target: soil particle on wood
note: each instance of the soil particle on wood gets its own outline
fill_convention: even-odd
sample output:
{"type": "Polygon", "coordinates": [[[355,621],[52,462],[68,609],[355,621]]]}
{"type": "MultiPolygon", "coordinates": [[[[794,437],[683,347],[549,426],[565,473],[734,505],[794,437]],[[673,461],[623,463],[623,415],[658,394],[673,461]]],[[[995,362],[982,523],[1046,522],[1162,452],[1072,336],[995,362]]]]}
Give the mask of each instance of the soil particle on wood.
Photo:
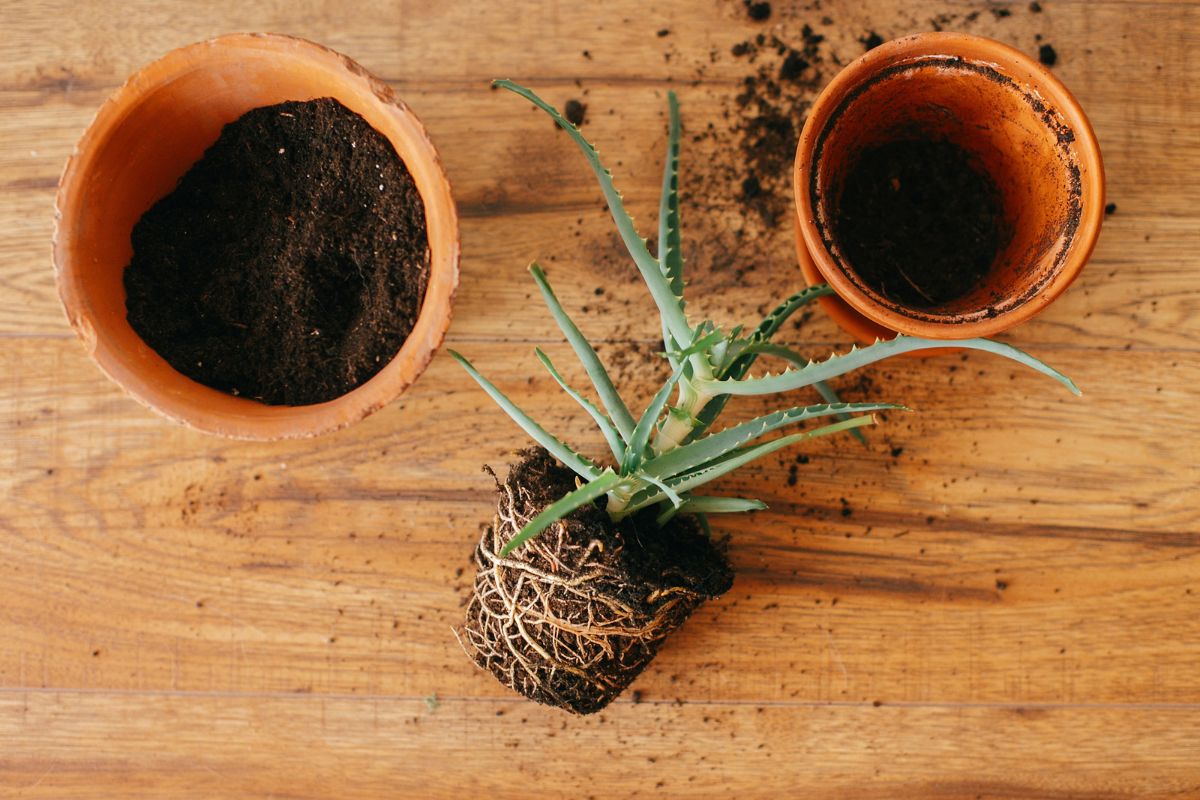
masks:
{"type": "Polygon", "coordinates": [[[577,127],[581,126],[585,121],[587,109],[587,105],[576,99],[569,99],[564,106],[564,115],[568,121],[577,127]]]}
{"type": "Polygon", "coordinates": [[[1057,63],[1058,57],[1056,50],[1050,43],[1044,43],[1039,46],[1038,57],[1040,62],[1044,65],[1049,66],[1053,66],[1057,63]]]}
{"type": "Polygon", "coordinates": [[[529,519],[576,487],[576,475],[540,448],[523,451],[503,483],[498,483],[497,519],[484,533],[476,552],[477,576],[459,641],[477,665],[492,672],[499,681],[533,700],[583,714],[599,711],[624,690],[651,661],[663,640],[681,625],[704,600],[720,596],[732,586],[733,574],[721,548],[702,533],[692,517],[683,514],[660,528],[655,524],[653,509],[614,525],[599,505],[582,508],[502,559],[497,552],[529,519]]]}
{"type": "Polygon", "coordinates": [[[885,39],[876,32],[872,31],[859,40],[863,45],[865,51],[869,51],[883,44],[885,39]]]}
{"type": "Polygon", "coordinates": [[[865,150],[849,168],[833,216],[834,235],[852,268],[868,285],[890,299],[916,307],[932,307],[952,301],[972,291],[988,271],[1006,239],[1000,194],[991,178],[959,147],[947,141],[902,140],[865,150]]]}
{"type": "Polygon", "coordinates": [[[760,35],[734,46],[731,53],[755,66],[754,72],[743,77],[741,90],[735,97],[736,118],[733,127],[737,140],[737,155],[740,160],[742,194],[739,199],[744,213],[754,216],[768,229],[774,229],[787,219],[791,200],[789,190],[791,167],[804,117],[823,76],[821,67],[825,59],[820,49],[825,37],[804,24],[797,44],[793,45],[775,36],[760,35]]]}
{"type": "Polygon", "coordinates": [[[746,8],[749,18],[755,21],[765,21],[770,18],[772,10],[770,2],[752,2],[752,0],[744,0],[744,4],[746,8]]]}
{"type": "Polygon", "coordinates": [[[256,108],[223,129],[219,138],[180,180],[177,188],[147,211],[132,230],[133,257],[124,274],[129,322],[141,338],[180,372],[205,385],[272,404],[302,405],[332,400],[370,379],[392,359],[414,326],[428,280],[429,258],[423,205],[413,179],[389,142],[361,117],[330,98],[256,108]]]}

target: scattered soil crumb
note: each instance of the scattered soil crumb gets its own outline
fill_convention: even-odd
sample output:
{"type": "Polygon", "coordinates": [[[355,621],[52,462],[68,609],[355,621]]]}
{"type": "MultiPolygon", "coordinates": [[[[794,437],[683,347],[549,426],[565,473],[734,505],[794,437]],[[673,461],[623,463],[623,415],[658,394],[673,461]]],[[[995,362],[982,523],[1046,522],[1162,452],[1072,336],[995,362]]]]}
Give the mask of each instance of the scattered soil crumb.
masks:
{"type": "Polygon", "coordinates": [[[564,115],[569,122],[578,127],[584,124],[587,110],[587,105],[576,99],[571,99],[566,102],[564,109],[564,115]]]}
{"type": "Polygon", "coordinates": [[[884,40],[877,32],[872,31],[858,40],[864,45],[864,50],[869,51],[883,44],[884,40]]]}
{"type": "Polygon", "coordinates": [[[752,0],[744,0],[748,15],[752,20],[759,21],[766,21],[771,15],[772,8],[770,2],[752,2],[752,0]]]}

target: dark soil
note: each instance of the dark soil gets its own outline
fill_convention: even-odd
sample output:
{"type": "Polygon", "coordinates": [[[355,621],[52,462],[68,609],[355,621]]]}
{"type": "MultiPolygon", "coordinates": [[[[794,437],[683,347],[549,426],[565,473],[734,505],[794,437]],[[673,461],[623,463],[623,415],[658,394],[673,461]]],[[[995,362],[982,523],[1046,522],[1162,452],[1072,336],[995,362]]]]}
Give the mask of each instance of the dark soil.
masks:
{"type": "Polygon", "coordinates": [[[885,40],[876,31],[871,31],[864,37],[859,40],[863,45],[865,51],[869,51],[883,44],[885,40]]]}
{"type": "Polygon", "coordinates": [[[748,15],[752,20],[759,21],[765,21],[771,17],[771,6],[769,2],[752,2],[752,0],[744,0],[748,15]]]}
{"type": "Polygon", "coordinates": [[[988,271],[1007,239],[1000,194],[990,177],[974,165],[969,154],[948,141],[913,140],[892,142],[867,150],[848,169],[834,215],[833,233],[852,268],[869,286],[894,301],[916,307],[932,307],[950,302],[972,291],[988,271]]]}
{"type": "Polygon", "coordinates": [[[564,115],[567,120],[577,127],[581,126],[584,122],[586,117],[587,105],[576,99],[570,99],[565,103],[564,110],[564,115]]]}
{"type": "Polygon", "coordinates": [[[789,220],[791,204],[790,185],[792,164],[804,117],[823,75],[821,67],[825,59],[820,49],[825,37],[805,24],[797,47],[775,36],[759,36],[735,45],[731,51],[734,56],[758,64],[757,70],[743,78],[741,90],[735,99],[737,113],[734,129],[738,137],[737,155],[742,170],[739,201],[744,214],[750,214],[768,229],[773,229],[789,220]]]}
{"type": "Polygon", "coordinates": [[[392,359],[414,326],[428,280],[429,257],[423,204],[412,177],[388,140],[335,100],[326,98],[254,109],[224,128],[219,138],[180,181],[176,189],[145,213],[132,232],[133,257],[124,275],[129,323],[143,340],[179,371],[205,385],[272,404],[302,405],[332,400],[368,380],[392,359]]]}
{"type": "Polygon", "coordinates": [[[1058,57],[1056,50],[1050,43],[1040,44],[1038,56],[1040,62],[1044,65],[1049,66],[1053,66],[1057,63],[1058,57]]]}
{"type": "Polygon", "coordinates": [[[651,661],[663,640],[681,625],[704,600],[720,596],[732,586],[733,575],[722,549],[701,532],[693,517],[684,515],[658,528],[651,509],[614,525],[600,506],[584,507],[509,555],[498,567],[495,553],[529,519],[576,487],[575,474],[540,448],[524,451],[500,485],[496,522],[486,530],[476,552],[477,574],[461,639],[470,657],[504,684],[536,701],[580,713],[597,712],[622,692],[651,661]],[[522,611],[514,620],[510,606],[522,611]]]}

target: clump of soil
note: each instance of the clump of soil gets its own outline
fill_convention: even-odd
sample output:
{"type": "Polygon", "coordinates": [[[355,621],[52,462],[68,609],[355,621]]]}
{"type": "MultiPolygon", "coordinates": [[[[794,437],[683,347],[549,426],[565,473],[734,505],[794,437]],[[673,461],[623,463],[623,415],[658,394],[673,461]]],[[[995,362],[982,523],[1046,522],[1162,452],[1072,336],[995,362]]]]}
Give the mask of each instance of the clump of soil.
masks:
{"type": "Polygon", "coordinates": [[[576,99],[569,99],[564,106],[564,115],[567,120],[577,127],[581,126],[585,122],[587,105],[576,99]]]}
{"type": "Polygon", "coordinates": [[[833,216],[833,233],[850,265],[867,284],[889,299],[915,307],[933,307],[958,299],[973,290],[988,271],[1007,238],[1000,194],[994,182],[963,149],[948,141],[899,140],[865,150],[848,169],[833,216]]]}
{"type": "Polygon", "coordinates": [[[490,671],[502,683],[533,700],[581,714],[597,712],[619,695],[652,660],[660,645],[706,599],[718,597],[732,586],[733,573],[720,548],[701,532],[691,516],[681,515],[659,529],[652,509],[614,525],[600,506],[585,506],[501,560],[499,549],[540,511],[575,488],[575,474],[540,448],[523,451],[504,482],[498,483],[497,516],[480,541],[475,554],[478,570],[459,641],[477,665],[490,671]]]}
{"type": "Polygon", "coordinates": [[[771,6],[769,2],[754,2],[751,0],[743,0],[746,7],[748,16],[753,20],[758,21],[765,21],[771,17],[771,6]]]}
{"type": "Polygon", "coordinates": [[[1054,47],[1048,43],[1040,44],[1038,56],[1039,60],[1043,65],[1050,66],[1054,66],[1057,62],[1058,56],[1054,47]]]}
{"type": "Polygon", "coordinates": [[[858,40],[864,45],[864,50],[869,51],[883,44],[885,39],[876,32],[872,31],[858,40]]]}
{"type": "Polygon", "coordinates": [[[132,232],[133,257],[124,274],[128,320],[140,337],[179,371],[204,385],[271,404],[305,405],[335,399],[368,380],[392,359],[414,326],[428,281],[429,255],[423,203],[412,177],[388,140],[362,118],[331,98],[256,108],[229,125],[172,192],[143,215],[132,232]]]}

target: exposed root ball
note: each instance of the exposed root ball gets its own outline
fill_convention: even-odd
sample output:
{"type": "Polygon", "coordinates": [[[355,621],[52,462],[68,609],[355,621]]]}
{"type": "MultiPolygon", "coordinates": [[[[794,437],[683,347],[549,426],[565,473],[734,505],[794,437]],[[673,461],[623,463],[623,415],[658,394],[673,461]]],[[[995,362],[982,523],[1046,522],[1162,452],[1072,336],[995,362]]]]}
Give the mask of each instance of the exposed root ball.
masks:
{"type": "Polygon", "coordinates": [[[598,711],[620,694],[651,661],[661,643],[705,600],[721,595],[732,586],[732,572],[723,554],[686,515],[659,529],[650,513],[613,524],[600,507],[587,507],[560,521],[504,559],[497,553],[531,518],[575,486],[574,474],[540,448],[523,452],[503,483],[497,482],[499,496],[495,521],[484,533],[475,555],[478,570],[461,637],[464,648],[478,665],[491,671],[501,682],[533,700],[583,714],[598,711]]]}

